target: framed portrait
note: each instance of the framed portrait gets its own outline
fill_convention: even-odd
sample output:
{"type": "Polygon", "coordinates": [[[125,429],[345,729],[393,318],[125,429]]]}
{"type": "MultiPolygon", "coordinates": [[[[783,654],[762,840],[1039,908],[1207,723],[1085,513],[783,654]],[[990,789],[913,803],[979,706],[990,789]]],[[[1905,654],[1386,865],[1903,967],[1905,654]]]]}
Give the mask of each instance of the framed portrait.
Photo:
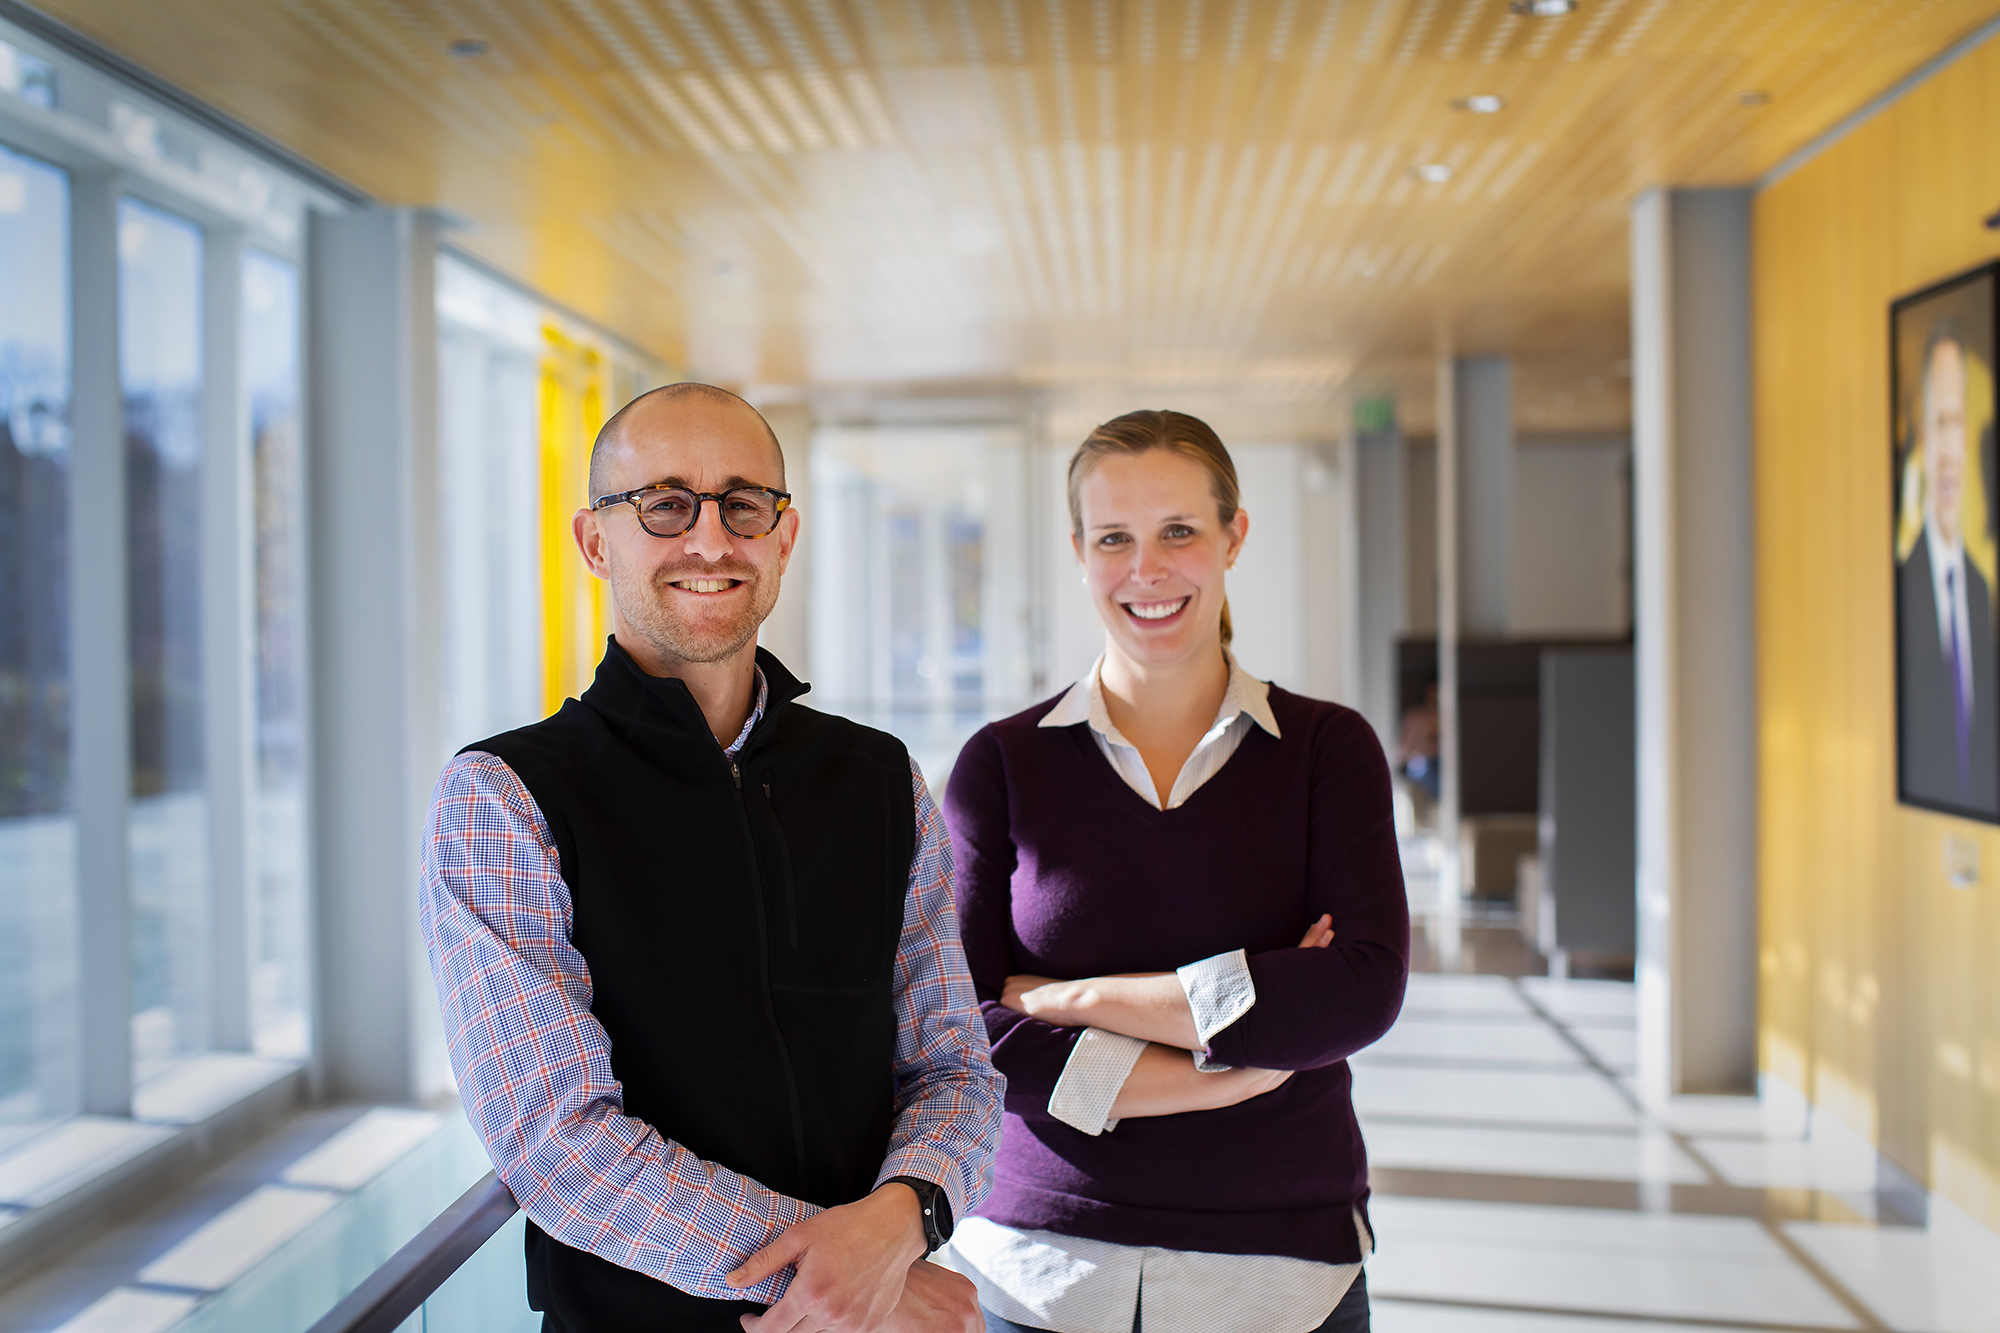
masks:
{"type": "Polygon", "coordinates": [[[2000,570],[1996,570],[1995,348],[1996,300],[2000,300],[2000,264],[1988,264],[1895,301],[1890,319],[1898,798],[1904,804],[2000,824],[2000,632],[2000,570]]]}

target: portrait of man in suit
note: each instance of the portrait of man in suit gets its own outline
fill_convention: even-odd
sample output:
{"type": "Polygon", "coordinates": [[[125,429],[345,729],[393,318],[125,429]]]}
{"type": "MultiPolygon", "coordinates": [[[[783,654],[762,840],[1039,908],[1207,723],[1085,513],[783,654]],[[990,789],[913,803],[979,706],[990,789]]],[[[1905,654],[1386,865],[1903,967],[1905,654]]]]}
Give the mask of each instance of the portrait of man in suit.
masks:
{"type": "Polygon", "coordinates": [[[1995,548],[1991,519],[1993,396],[1992,362],[1994,286],[1991,270],[1899,304],[1896,320],[1900,490],[1896,528],[1897,675],[1899,795],[1907,803],[2000,823],[2000,651],[1994,622],[1995,548]]]}

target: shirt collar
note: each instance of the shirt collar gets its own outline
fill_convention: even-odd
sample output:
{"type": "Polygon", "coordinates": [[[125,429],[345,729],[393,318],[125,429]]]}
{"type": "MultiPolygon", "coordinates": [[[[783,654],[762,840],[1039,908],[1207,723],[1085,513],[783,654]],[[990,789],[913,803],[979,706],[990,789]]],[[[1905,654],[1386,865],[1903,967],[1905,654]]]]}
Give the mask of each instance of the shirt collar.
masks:
{"type": "Polygon", "coordinates": [[[755,706],[733,743],[725,747],[724,754],[733,759],[747,741],[754,728],[764,715],[769,697],[768,683],[761,667],[754,668],[757,687],[755,706]]]}
{"type": "MultiPolygon", "coordinates": [[[[1038,725],[1044,727],[1062,727],[1088,721],[1092,729],[1117,744],[1129,745],[1112,724],[1104,700],[1101,682],[1102,658],[1101,654],[1087,675],[1072,686],[1038,725]]],[[[1243,713],[1276,739],[1282,733],[1269,705],[1269,685],[1246,672],[1228,650],[1224,651],[1229,670],[1228,681],[1213,730],[1232,722],[1243,713]]]]}

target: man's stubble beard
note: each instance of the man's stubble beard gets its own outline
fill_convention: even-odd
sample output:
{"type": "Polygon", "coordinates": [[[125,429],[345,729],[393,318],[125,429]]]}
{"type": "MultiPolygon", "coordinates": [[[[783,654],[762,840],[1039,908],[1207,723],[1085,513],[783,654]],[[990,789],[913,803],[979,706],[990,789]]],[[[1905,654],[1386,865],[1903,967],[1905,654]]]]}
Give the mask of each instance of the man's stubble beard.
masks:
{"type": "Polygon", "coordinates": [[[698,563],[644,571],[614,565],[611,580],[613,597],[622,618],[658,652],[691,663],[709,663],[728,659],[752,642],[777,601],[778,584],[775,578],[767,582],[756,568],[727,559],[710,567],[698,563]],[[696,628],[674,611],[673,595],[666,586],[675,581],[694,578],[731,578],[741,580],[750,593],[738,618],[714,628],[696,628]]]}

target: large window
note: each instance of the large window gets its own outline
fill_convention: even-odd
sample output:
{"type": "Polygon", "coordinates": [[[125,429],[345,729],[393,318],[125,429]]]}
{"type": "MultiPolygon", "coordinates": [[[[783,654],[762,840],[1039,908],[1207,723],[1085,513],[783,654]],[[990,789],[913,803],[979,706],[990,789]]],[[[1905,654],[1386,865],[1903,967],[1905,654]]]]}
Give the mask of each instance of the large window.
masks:
{"type": "Polygon", "coordinates": [[[440,535],[442,716],[446,756],[464,745],[543,717],[590,684],[608,633],[608,596],[583,564],[572,537],[571,517],[586,500],[588,456],[595,434],[610,412],[660,380],[659,370],[601,335],[455,256],[438,258],[440,535]]]}
{"type": "Polygon", "coordinates": [[[181,218],[127,198],[118,207],[120,373],[124,402],[132,738],[131,802],[129,831],[135,1083],[143,1083],[177,1057],[206,1049],[209,1043],[209,923],[201,670],[202,232],[181,218]]]}
{"type": "Polygon", "coordinates": [[[64,172],[0,147],[0,1144],[13,1126],[73,1111],[76,1089],[74,827],[70,817],[68,543],[70,335],[68,182],[64,172]]]}
{"type": "Polygon", "coordinates": [[[544,716],[542,464],[538,430],[538,359],[544,342],[541,313],[532,303],[465,265],[445,256],[438,264],[440,450],[440,548],[443,582],[442,676],[445,748],[451,750],[544,716]]]}
{"type": "Polygon", "coordinates": [[[255,762],[251,904],[251,1016],[254,1048],[261,1055],[301,1058],[309,1053],[309,918],[305,794],[305,738],[308,721],[305,691],[306,618],[304,572],[304,458],[301,441],[300,281],[296,264],[252,249],[242,258],[242,378],[250,436],[254,520],[255,762]]]}
{"type": "Polygon", "coordinates": [[[815,433],[811,451],[811,500],[804,508],[812,545],[811,644],[815,702],[902,737],[939,789],[961,743],[985,720],[1026,705],[1031,688],[1027,530],[1028,455],[1018,427],[947,426],[829,427],[815,433]]]}

